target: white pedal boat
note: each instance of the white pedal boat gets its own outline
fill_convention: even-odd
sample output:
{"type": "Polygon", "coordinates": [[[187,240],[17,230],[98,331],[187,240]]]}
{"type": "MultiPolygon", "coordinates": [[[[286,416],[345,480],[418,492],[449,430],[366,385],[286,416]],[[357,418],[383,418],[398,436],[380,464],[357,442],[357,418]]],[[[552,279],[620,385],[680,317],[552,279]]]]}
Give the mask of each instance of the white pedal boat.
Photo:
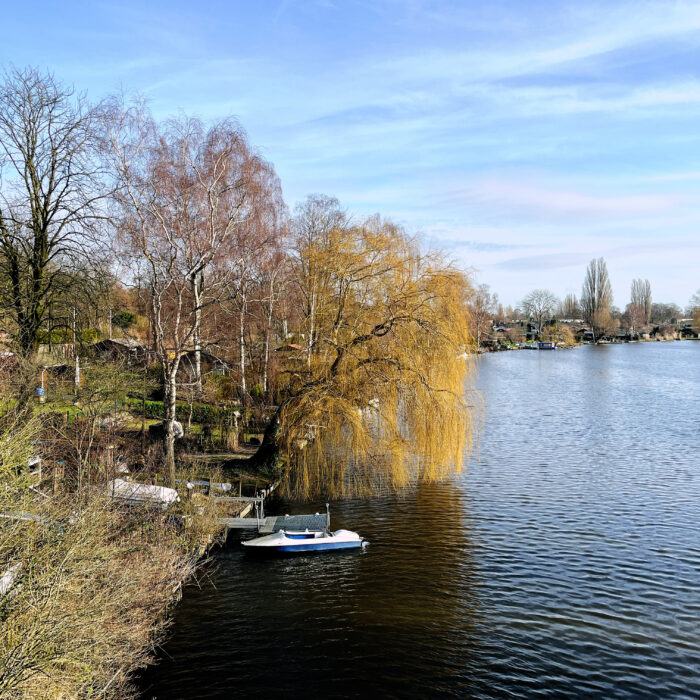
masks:
{"type": "Polygon", "coordinates": [[[287,531],[283,530],[260,537],[242,542],[245,547],[252,551],[267,552],[295,552],[340,550],[345,549],[360,548],[369,543],[356,533],[348,530],[341,529],[334,532],[326,530],[287,531]]]}

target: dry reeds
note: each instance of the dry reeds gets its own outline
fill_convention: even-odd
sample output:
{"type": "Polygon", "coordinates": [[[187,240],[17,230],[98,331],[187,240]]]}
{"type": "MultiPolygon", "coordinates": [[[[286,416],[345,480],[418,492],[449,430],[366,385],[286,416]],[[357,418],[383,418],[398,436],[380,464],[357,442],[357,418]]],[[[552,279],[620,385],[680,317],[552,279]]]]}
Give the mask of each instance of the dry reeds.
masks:
{"type": "Polygon", "coordinates": [[[129,697],[128,672],[147,663],[167,625],[166,612],[183,582],[193,574],[197,561],[190,539],[173,518],[160,511],[117,508],[102,493],[92,493],[80,499],[63,498],[32,509],[41,520],[11,520],[2,528],[1,562],[23,562],[23,573],[13,591],[0,604],[1,631],[0,636],[0,697],[15,694],[33,697],[129,697]]]}
{"type": "Polygon", "coordinates": [[[154,508],[121,506],[110,499],[104,483],[59,495],[41,494],[25,466],[32,451],[32,439],[40,433],[37,421],[12,418],[13,411],[0,408],[0,576],[11,569],[13,578],[0,595],[0,698],[128,698],[136,694],[129,682],[132,672],[152,661],[155,648],[168,626],[168,608],[179,598],[181,587],[196,571],[200,555],[213,540],[219,528],[215,504],[208,501],[203,509],[188,499],[166,512],[154,508]]]}

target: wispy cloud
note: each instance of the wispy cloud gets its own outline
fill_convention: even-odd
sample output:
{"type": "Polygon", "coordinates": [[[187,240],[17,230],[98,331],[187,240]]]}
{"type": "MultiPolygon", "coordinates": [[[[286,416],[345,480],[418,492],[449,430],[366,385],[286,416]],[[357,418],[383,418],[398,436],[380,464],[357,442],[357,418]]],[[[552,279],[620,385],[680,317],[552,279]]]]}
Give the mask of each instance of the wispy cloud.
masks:
{"type": "Polygon", "coordinates": [[[546,270],[556,268],[579,266],[588,261],[591,255],[583,252],[576,253],[557,253],[528,256],[507,259],[496,264],[498,267],[511,270],[525,271],[530,270],[546,270]]]}
{"type": "Polygon", "coordinates": [[[694,0],[558,0],[528,3],[514,0],[475,4],[456,0],[363,0],[218,4],[215,20],[188,4],[125,0],[87,4],[68,0],[56,14],[48,0],[15,4],[4,12],[0,60],[52,66],[58,76],[97,97],[120,86],[146,94],[159,117],[180,110],[207,118],[237,114],[261,153],[274,162],[291,205],[310,191],[334,193],[358,216],[380,210],[477,268],[505,299],[522,297],[533,282],[531,270],[563,292],[590,258],[603,254],[616,260],[623,295],[626,275],[652,274],[654,264],[667,266],[658,276],[682,298],[697,284],[697,272],[678,254],[700,228],[700,195],[695,193],[700,159],[700,5],[694,0]],[[24,42],[26,26],[32,26],[34,42],[24,42]],[[673,254],[651,248],[661,240],[673,254]]]}
{"type": "Polygon", "coordinates": [[[530,247],[527,245],[521,245],[510,243],[505,243],[471,240],[466,240],[444,239],[431,237],[430,242],[444,249],[454,251],[458,250],[482,252],[491,253],[509,251],[530,247]]]}
{"type": "Polygon", "coordinates": [[[486,207],[507,217],[517,217],[526,216],[530,219],[559,221],[563,219],[580,224],[594,219],[603,220],[641,217],[671,211],[686,203],[688,198],[681,195],[656,194],[652,195],[595,195],[587,193],[547,187],[514,181],[500,180],[486,180],[463,194],[465,201],[477,207],[486,207]]]}

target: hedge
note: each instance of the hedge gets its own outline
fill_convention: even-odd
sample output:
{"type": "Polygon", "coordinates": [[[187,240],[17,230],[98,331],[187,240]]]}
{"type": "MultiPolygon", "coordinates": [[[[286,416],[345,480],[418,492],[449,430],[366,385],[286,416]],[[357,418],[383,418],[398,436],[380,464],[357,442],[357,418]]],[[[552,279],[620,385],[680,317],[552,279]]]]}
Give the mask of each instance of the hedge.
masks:
{"type": "MultiPolygon", "coordinates": [[[[209,424],[214,424],[231,419],[235,407],[224,407],[200,403],[193,403],[192,408],[192,421],[196,423],[209,424]]],[[[145,417],[152,419],[164,419],[163,401],[145,401],[145,417]]],[[[176,416],[179,421],[184,422],[188,420],[190,413],[190,403],[176,403],[176,416]]],[[[141,401],[131,399],[127,404],[129,410],[135,415],[141,416],[143,411],[143,405],[141,401]]]]}

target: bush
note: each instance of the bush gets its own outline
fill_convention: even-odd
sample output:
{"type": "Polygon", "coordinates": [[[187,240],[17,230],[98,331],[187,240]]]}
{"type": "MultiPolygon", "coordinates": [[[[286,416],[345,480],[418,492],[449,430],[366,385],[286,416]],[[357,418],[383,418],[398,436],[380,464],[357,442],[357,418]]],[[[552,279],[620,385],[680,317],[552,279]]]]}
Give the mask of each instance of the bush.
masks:
{"type": "Polygon", "coordinates": [[[97,330],[93,328],[89,328],[82,331],[80,335],[81,341],[85,343],[94,343],[98,338],[99,334],[97,330]]]}
{"type": "Polygon", "coordinates": [[[209,375],[205,377],[205,387],[208,397],[213,400],[219,401],[226,400],[230,401],[238,397],[238,392],[239,388],[237,383],[229,376],[221,374],[222,375],[209,375]]]}
{"type": "Polygon", "coordinates": [[[125,330],[133,324],[135,320],[135,314],[129,311],[121,311],[112,317],[112,321],[115,325],[123,330],[125,330]]]}
{"type": "Polygon", "coordinates": [[[263,393],[262,389],[259,385],[255,384],[250,391],[250,396],[255,399],[261,399],[263,395],[263,393]]]}
{"type": "Polygon", "coordinates": [[[198,542],[188,542],[189,532],[181,533],[169,514],[143,509],[121,509],[113,506],[106,494],[96,490],[83,498],[66,497],[28,504],[8,504],[35,513],[39,524],[10,521],[3,529],[2,559],[22,564],[14,598],[5,597],[0,608],[0,697],[82,697],[122,698],[137,697],[129,681],[130,672],[147,664],[168,623],[163,611],[174,602],[175,592],[195,572],[198,542]]]}
{"type": "MultiPolygon", "coordinates": [[[[200,403],[193,403],[192,408],[192,421],[196,423],[209,424],[214,424],[231,419],[234,408],[200,403]]],[[[152,419],[164,419],[164,406],[162,401],[145,401],[145,417],[152,419]]],[[[181,422],[186,422],[190,414],[190,404],[181,401],[176,407],[176,417],[181,422]]],[[[142,402],[137,400],[128,400],[128,408],[133,414],[138,416],[142,415],[142,402]]]]}
{"type": "MultiPolygon", "coordinates": [[[[39,334],[39,342],[42,344],[68,344],[73,342],[73,333],[72,329],[66,328],[55,328],[49,332],[45,331],[39,334]]],[[[99,330],[93,328],[87,328],[78,332],[77,338],[81,343],[90,344],[95,342],[100,336],[99,330]]]]}

